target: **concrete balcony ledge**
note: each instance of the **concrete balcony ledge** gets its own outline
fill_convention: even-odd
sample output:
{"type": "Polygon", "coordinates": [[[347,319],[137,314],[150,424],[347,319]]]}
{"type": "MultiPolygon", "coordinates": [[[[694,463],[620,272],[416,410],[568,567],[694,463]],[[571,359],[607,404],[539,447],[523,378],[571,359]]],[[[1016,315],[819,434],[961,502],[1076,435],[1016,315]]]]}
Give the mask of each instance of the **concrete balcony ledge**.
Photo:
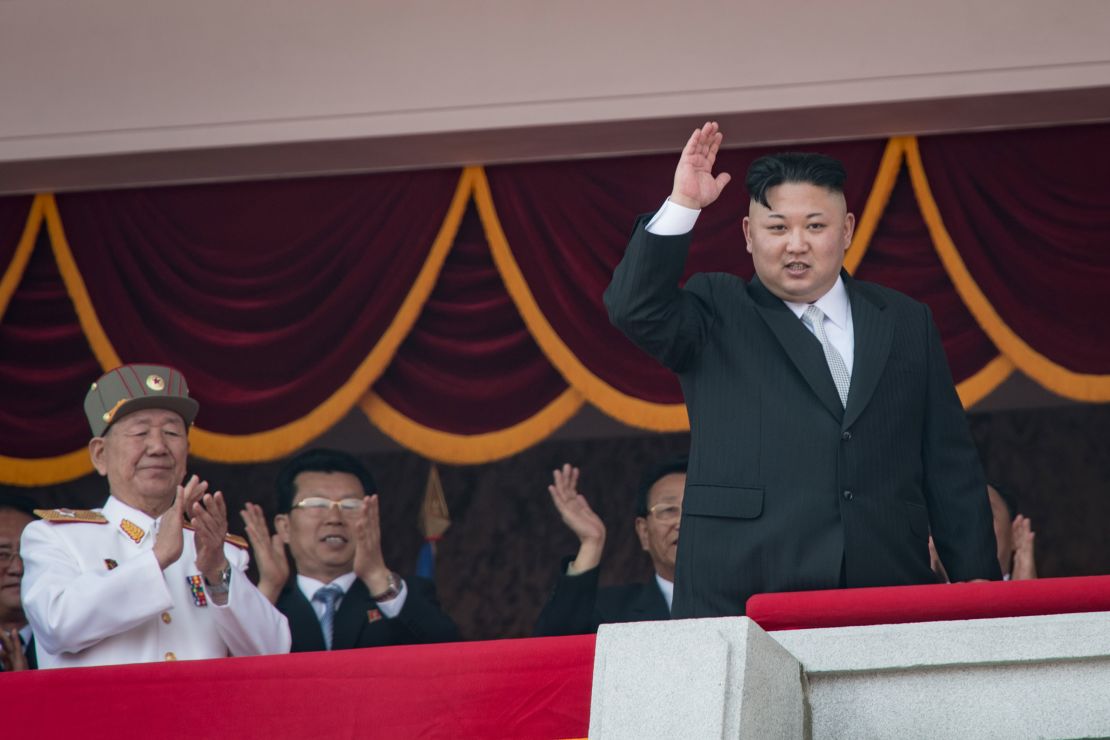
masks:
{"type": "Polygon", "coordinates": [[[1065,738],[1110,736],[1110,612],[765,632],[747,617],[604,626],[598,633],[589,737],[792,738],[1065,738]]]}
{"type": "Polygon", "coordinates": [[[809,676],[867,671],[901,670],[932,667],[973,666],[1100,658],[1110,657],[1110,613],[1075,614],[816,629],[770,632],[771,637],[796,657],[804,666],[809,676]]]}

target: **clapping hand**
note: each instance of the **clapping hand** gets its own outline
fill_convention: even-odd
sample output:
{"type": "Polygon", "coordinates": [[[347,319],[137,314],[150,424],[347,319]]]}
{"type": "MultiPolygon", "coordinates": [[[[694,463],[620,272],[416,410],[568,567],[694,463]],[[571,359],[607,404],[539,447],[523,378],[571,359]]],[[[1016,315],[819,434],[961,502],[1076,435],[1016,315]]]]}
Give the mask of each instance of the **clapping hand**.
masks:
{"type": "Polygon", "coordinates": [[[1012,523],[1012,536],[1014,549],[1011,576],[1011,580],[1028,580],[1037,578],[1034,554],[1034,542],[1035,534],[1032,530],[1029,518],[1019,514],[1014,519],[1012,523]]]}
{"type": "Polygon", "coordinates": [[[578,537],[580,544],[579,551],[572,565],[572,572],[581,573],[592,569],[599,565],[606,535],[606,529],[604,523],[592,509],[584,496],[578,493],[577,486],[580,470],[568,464],[564,464],[562,468],[553,471],[553,484],[547,486],[553,501],[563,521],[578,537]]]}
{"type": "Polygon", "coordinates": [[[259,574],[258,590],[272,603],[276,603],[281,591],[290,575],[290,567],[283,540],[279,534],[271,535],[262,508],[256,504],[248,502],[240,513],[245,525],[246,534],[254,554],[259,574]]]}

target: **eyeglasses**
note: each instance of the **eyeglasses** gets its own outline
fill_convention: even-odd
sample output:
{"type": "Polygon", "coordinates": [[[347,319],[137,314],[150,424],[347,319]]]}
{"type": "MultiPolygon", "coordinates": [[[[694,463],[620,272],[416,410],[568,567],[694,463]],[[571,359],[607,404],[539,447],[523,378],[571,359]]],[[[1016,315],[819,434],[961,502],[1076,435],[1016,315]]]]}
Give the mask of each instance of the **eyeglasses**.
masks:
{"type": "Polygon", "coordinates": [[[342,515],[353,515],[361,510],[362,498],[345,498],[337,501],[321,497],[308,497],[293,505],[291,509],[300,509],[315,514],[322,514],[334,507],[338,509],[342,515]]]}
{"type": "Polygon", "coordinates": [[[676,523],[679,519],[681,514],[681,506],[670,503],[660,503],[648,508],[649,515],[653,515],[659,522],[666,524],[676,523]]]}

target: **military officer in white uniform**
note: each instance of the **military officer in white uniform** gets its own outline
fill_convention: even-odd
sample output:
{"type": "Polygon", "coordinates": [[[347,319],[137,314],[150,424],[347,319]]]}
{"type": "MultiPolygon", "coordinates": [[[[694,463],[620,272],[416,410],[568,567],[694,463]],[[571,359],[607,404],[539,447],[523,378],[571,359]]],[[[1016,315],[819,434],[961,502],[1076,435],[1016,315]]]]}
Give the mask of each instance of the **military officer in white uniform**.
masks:
{"type": "Polygon", "coordinates": [[[244,575],[248,560],[245,543],[227,535],[226,506],[222,492],[210,493],[196,475],[185,481],[189,428],[199,409],[179,371],[157,365],[125,365],[104,375],[87,393],[85,407],[93,435],[88,447],[95,469],[108,480],[110,495],[102,509],[83,511],[63,509],[35,511],[43,519],[25,527],[21,547],[25,570],[22,591],[23,607],[35,635],[39,668],[69,667],[283,653],[291,649],[288,622],[244,575]]]}

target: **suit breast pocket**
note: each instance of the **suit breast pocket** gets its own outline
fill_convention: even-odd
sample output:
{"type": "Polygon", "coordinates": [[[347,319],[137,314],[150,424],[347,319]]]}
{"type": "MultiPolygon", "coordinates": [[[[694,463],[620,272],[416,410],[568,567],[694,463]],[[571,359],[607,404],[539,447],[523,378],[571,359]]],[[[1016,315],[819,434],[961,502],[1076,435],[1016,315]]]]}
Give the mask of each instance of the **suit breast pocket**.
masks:
{"type": "Polygon", "coordinates": [[[763,488],[700,484],[689,484],[686,489],[683,505],[683,512],[688,515],[742,519],[755,519],[762,515],[764,492],[763,488]]]}

